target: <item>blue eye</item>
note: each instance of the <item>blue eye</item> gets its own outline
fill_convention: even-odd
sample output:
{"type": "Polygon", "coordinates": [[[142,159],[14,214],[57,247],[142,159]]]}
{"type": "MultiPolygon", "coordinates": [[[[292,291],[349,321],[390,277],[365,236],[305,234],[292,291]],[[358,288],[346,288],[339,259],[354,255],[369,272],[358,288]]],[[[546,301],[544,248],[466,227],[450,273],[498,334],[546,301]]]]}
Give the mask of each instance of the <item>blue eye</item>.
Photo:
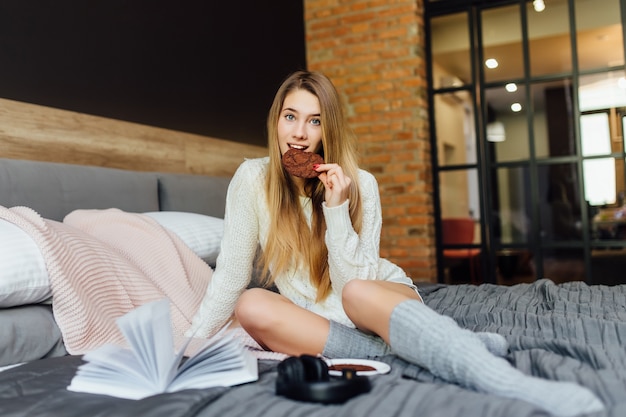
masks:
{"type": "Polygon", "coordinates": [[[286,115],[285,116],[286,120],[291,121],[295,120],[295,116],[292,114],[288,114],[286,115]]]}
{"type": "Polygon", "coordinates": [[[321,120],[319,119],[313,119],[311,120],[311,124],[312,124],[316,126],[320,126],[321,124],[321,120]]]}

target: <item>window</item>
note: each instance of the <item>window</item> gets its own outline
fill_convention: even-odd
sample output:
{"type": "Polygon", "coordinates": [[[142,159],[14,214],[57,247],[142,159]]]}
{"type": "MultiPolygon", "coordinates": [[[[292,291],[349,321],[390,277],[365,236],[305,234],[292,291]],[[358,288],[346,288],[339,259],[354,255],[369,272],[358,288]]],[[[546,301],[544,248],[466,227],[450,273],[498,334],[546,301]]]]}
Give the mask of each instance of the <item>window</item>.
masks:
{"type": "MultiPolygon", "coordinates": [[[[540,11],[531,1],[518,0],[491,2],[480,0],[431,0],[426,3],[427,34],[429,58],[431,133],[435,158],[433,163],[438,231],[443,218],[469,217],[477,223],[474,241],[460,246],[480,250],[480,279],[485,282],[514,283],[547,277],[556,281],[583,280],[594,283],[613,283],[623,281],[617,272],[607,274],[607,262],[621,256],[626,262],[626,208],[622,208],[626,191],[624,137],[626,122],[626,80],[621,0],[603,0],[601,8],[595,0],[549,0],[540,11]]],[[[470,274],[450,274],[439,261],[440,281],[470,274]]],[[[448,246],[439,239],[437,259],[448,246]]]]}

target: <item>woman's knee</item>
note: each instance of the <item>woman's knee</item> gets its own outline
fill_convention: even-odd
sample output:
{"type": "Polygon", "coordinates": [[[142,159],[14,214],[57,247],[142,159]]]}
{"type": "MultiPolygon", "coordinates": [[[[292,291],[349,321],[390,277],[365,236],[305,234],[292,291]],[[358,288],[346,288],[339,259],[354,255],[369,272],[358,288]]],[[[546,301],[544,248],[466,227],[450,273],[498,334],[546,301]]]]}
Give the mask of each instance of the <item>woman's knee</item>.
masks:
{"type": "Polygon", "coordinates": [[[239,323],[245,328],[264,326],[271,325],[272,321],[270,304],[273,293],[261,288],[253,288],[247,290],[241,294],[236,304],[234,313],[239,323]]]}
{"type": "Polygon", "coordinates": [[[347,282],[344,286],[342,292],[342,299],[344,302],[353,300],[357,300],[362,299],[366,297],[369,290],[369,282],[363,280],[355,279],[347,282]]]}
{"type": "Polygon", "coordinates": [[[355,279],[346,283],[342,291],[342,302],[344,309],[349,314],[351,310],[356,310],[359,306],[368,305],[373,301],[377,294],[376,286],[374,281],[370,281],[355,279]]]}
{"type": "Polygon", "coordinates": [[[409,286],[399,283],[382,281],[362,280],[355,279],[347,283],[342,290],[342,301],[344,309],[347,314],[352,320],[359,319],[364,315],[377,314],[377,309],[381,313],[391,309],[401,302],[410,299],[415,299],[421,301],[421,299],[417,292],[409,286]]]}

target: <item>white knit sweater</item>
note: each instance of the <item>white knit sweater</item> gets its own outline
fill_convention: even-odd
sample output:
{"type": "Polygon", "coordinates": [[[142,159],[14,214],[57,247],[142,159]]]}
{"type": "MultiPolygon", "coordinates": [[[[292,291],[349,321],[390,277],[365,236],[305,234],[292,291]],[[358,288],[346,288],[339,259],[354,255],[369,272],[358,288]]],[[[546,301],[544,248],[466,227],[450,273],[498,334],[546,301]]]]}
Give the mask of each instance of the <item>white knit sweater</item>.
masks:
{"type": "MultiPolygon", "coordinates": [[[[305,267],[299,269],[291,268],[285,273],[275,277],[275,284],[281,294],[293,302],[330,320],[354,327],[344,312],[341,301],[341,291],[346,282],[354,278],[389,280],[413,285],[401,268],[379,257],[379,243],[382,220],[378,186],[374,176],[360,169],[358,181],[360,186],[363,209],[363,224],[360,236],[354,231],[349,215],[347,202],[340,206],[331,208],[324,206],[323,210],[327,226],[325,240],[328,250],[329,271],[332,284],[332,292],[322,303],[315,303],[316,289],[309,280],[309,270],[305,267]]],[[[239,167],[230,184],[227,197],[224,234],[215,270],[200,307],[187,334],[202,338],[211,335],[224,325],[232,315],[237,299],[250,283],[256,251],[259,244],[263,250],[267,237],[270,221],[264,190],[269,157],[247,160],[239,167]]],[[[301,203],[306,217],[310,221],[312,211],[310,198],[301,197],[301,203]]]]}

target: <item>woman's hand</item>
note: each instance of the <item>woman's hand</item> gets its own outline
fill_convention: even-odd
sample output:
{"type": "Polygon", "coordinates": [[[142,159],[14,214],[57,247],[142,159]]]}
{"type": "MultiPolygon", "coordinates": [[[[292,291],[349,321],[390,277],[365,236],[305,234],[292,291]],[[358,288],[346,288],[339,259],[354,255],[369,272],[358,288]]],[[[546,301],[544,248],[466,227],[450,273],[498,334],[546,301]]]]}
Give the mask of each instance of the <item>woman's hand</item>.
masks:
{"type": "Polygon", "coordinates": [[[342,168],[336,164],[320,164],[314,167],[315,171],[320,172],[319,178],[325,186],[325,202],[328,207],[334,207],[343,204],[349,197],[349,193],[351,180],[348,176],[344,175],[342,168]]]}

